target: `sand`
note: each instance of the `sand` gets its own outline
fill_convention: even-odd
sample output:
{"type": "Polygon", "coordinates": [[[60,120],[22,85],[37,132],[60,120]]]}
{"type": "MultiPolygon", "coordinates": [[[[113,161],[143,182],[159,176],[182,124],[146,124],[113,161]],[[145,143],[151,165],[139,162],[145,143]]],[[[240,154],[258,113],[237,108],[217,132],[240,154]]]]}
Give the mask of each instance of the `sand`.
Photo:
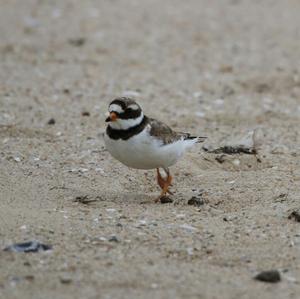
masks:
{"type": "Polygon", "coordinates": [[[299,208],[300,176],[300,75],[299,70],[300,36],[299,1],[224,1],[135,0],[125,1],[27,1],[5,0],[1,2],[0,17],[0,249],[17,242],[36,240],[54,246],[51,251],[32,253],[15,253],[0,251],[0,298],[7,298],[238,298],[300,298],[300,223],[288,218],[292,211],[299,208]],[[154,199],[159,193],[154,172],[129,169],[113,159],[105,149],[102,134],[105,129],[104,114],[111,99],[121,95],[130,95],[138,100],[147,115],[158,118],[178,130],[208,136],[206,147],[219,146],[241,139],[254,129],[260,133],[258,154],[224,155],[205,152],[199,143],[171,170],[174,177],[172,203],[155,204],[154,199]],[[271,269],[279,269],[282,280],[275,285],[252,279],[258,272],[271,269]],[[200,202],[199,206],[187,205],[193,195],[200,202]]]}

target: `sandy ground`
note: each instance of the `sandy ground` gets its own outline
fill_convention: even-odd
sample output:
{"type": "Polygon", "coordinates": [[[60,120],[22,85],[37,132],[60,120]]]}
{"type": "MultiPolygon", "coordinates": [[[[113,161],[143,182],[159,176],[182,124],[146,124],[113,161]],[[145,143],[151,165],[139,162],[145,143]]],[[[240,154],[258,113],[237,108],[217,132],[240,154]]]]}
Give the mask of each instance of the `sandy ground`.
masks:
{"type": "Polygon", "coordinates": [[[235,0],[213,1],[145,0],[119,1],[31,1],[2,0],[0,11],[0,248],[19,241],[36,240],[53,245],[53,250],[31,254],[0,252],[0,298],[300,298],[300,224],[287,217],[293,209],[299,208],[300,176],[300,68],[299,64],[300,42],[300,1],[245,1],[235,0]],[[224,143],[257,128],[263,133],[258,156],[242,154],[222,156],[205,152],[200,144],[194,148],[171,170],[175,178],[173,204],[154,204],[153,199],[160,193],[155,180],[155,171],[141,171],[127,168],[111,158],[105,149],[101,135],[105,128],[104,114],[111,99],[124,94],[134,95],[148,115],[164,121],[175,129],[208,136],[207,145],[224,143]],[[278,268],[283,280],[275,285],[253,280],[257,272],[278,268]],[[186,204],[194,195],[205,203],[199,207],[186,204]],[[78,202],[78,197],[92,201],[87,204],[78,202]],[[52,117],[56,124],[47,124],[52,117]]]}

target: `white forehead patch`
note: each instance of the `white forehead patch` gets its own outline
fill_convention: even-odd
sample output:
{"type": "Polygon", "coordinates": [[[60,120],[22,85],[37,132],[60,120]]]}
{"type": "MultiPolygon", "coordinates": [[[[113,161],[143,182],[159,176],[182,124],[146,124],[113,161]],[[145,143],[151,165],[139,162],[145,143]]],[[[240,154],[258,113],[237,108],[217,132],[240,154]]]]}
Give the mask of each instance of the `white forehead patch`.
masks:
{"type": "Polygon", "coordinates": [[[127,107],[130,108],[133,110],[138,110],[141,108],[136,104],[132,104],[127,107]]]}
{"type": "Polygon", "coordinates": [[[114,111],[119,113],[123,113],[124,111],[121,106],[120,106],[116,104],[111,104],[109,107],[109,112],[110,112],[114,111]]]}

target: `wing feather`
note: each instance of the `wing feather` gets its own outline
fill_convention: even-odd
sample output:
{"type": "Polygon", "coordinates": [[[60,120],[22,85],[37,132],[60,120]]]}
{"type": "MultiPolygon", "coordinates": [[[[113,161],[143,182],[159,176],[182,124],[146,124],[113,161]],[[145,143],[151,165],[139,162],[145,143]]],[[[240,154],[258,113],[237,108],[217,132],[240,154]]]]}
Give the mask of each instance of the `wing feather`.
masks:
{"type": "Polygon", "coordinates": [[[198,142],[203,142],[206,137],[201,137],[193,136],[192,137],[190,133],[180,132],[173,131],[171,128],[164,123],[155,119],[150,118],[148,119],[148,123],[150,126],[150,135],[155,137],[163,142],[164,145],[169,144],[181,139],[184,140],[190,139],[194,139],[198,138],[198,142]]]}

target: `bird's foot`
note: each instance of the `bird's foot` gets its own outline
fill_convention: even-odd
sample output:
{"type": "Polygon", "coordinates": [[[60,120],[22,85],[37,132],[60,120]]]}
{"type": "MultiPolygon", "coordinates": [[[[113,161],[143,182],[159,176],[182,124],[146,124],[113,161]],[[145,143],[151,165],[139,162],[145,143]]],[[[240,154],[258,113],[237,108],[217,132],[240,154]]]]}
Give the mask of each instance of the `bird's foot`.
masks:
{"type": "Polygon", "coordinates": [[[171,185],[172,179],[172,177],[167,169],[167,172],[165,169],[165,171],[167,175],[166,179],[163,178],[160,173],[159,169],[157,167],[157,180],[158,184],[162,190],[161,193],[159,197],[155,199],[155,203],[156,202],[160,201],[162,197],[166,196],[167,193],[171,195],[173,195],[173,194],[169,189],[169,188],[171,185]]]}

